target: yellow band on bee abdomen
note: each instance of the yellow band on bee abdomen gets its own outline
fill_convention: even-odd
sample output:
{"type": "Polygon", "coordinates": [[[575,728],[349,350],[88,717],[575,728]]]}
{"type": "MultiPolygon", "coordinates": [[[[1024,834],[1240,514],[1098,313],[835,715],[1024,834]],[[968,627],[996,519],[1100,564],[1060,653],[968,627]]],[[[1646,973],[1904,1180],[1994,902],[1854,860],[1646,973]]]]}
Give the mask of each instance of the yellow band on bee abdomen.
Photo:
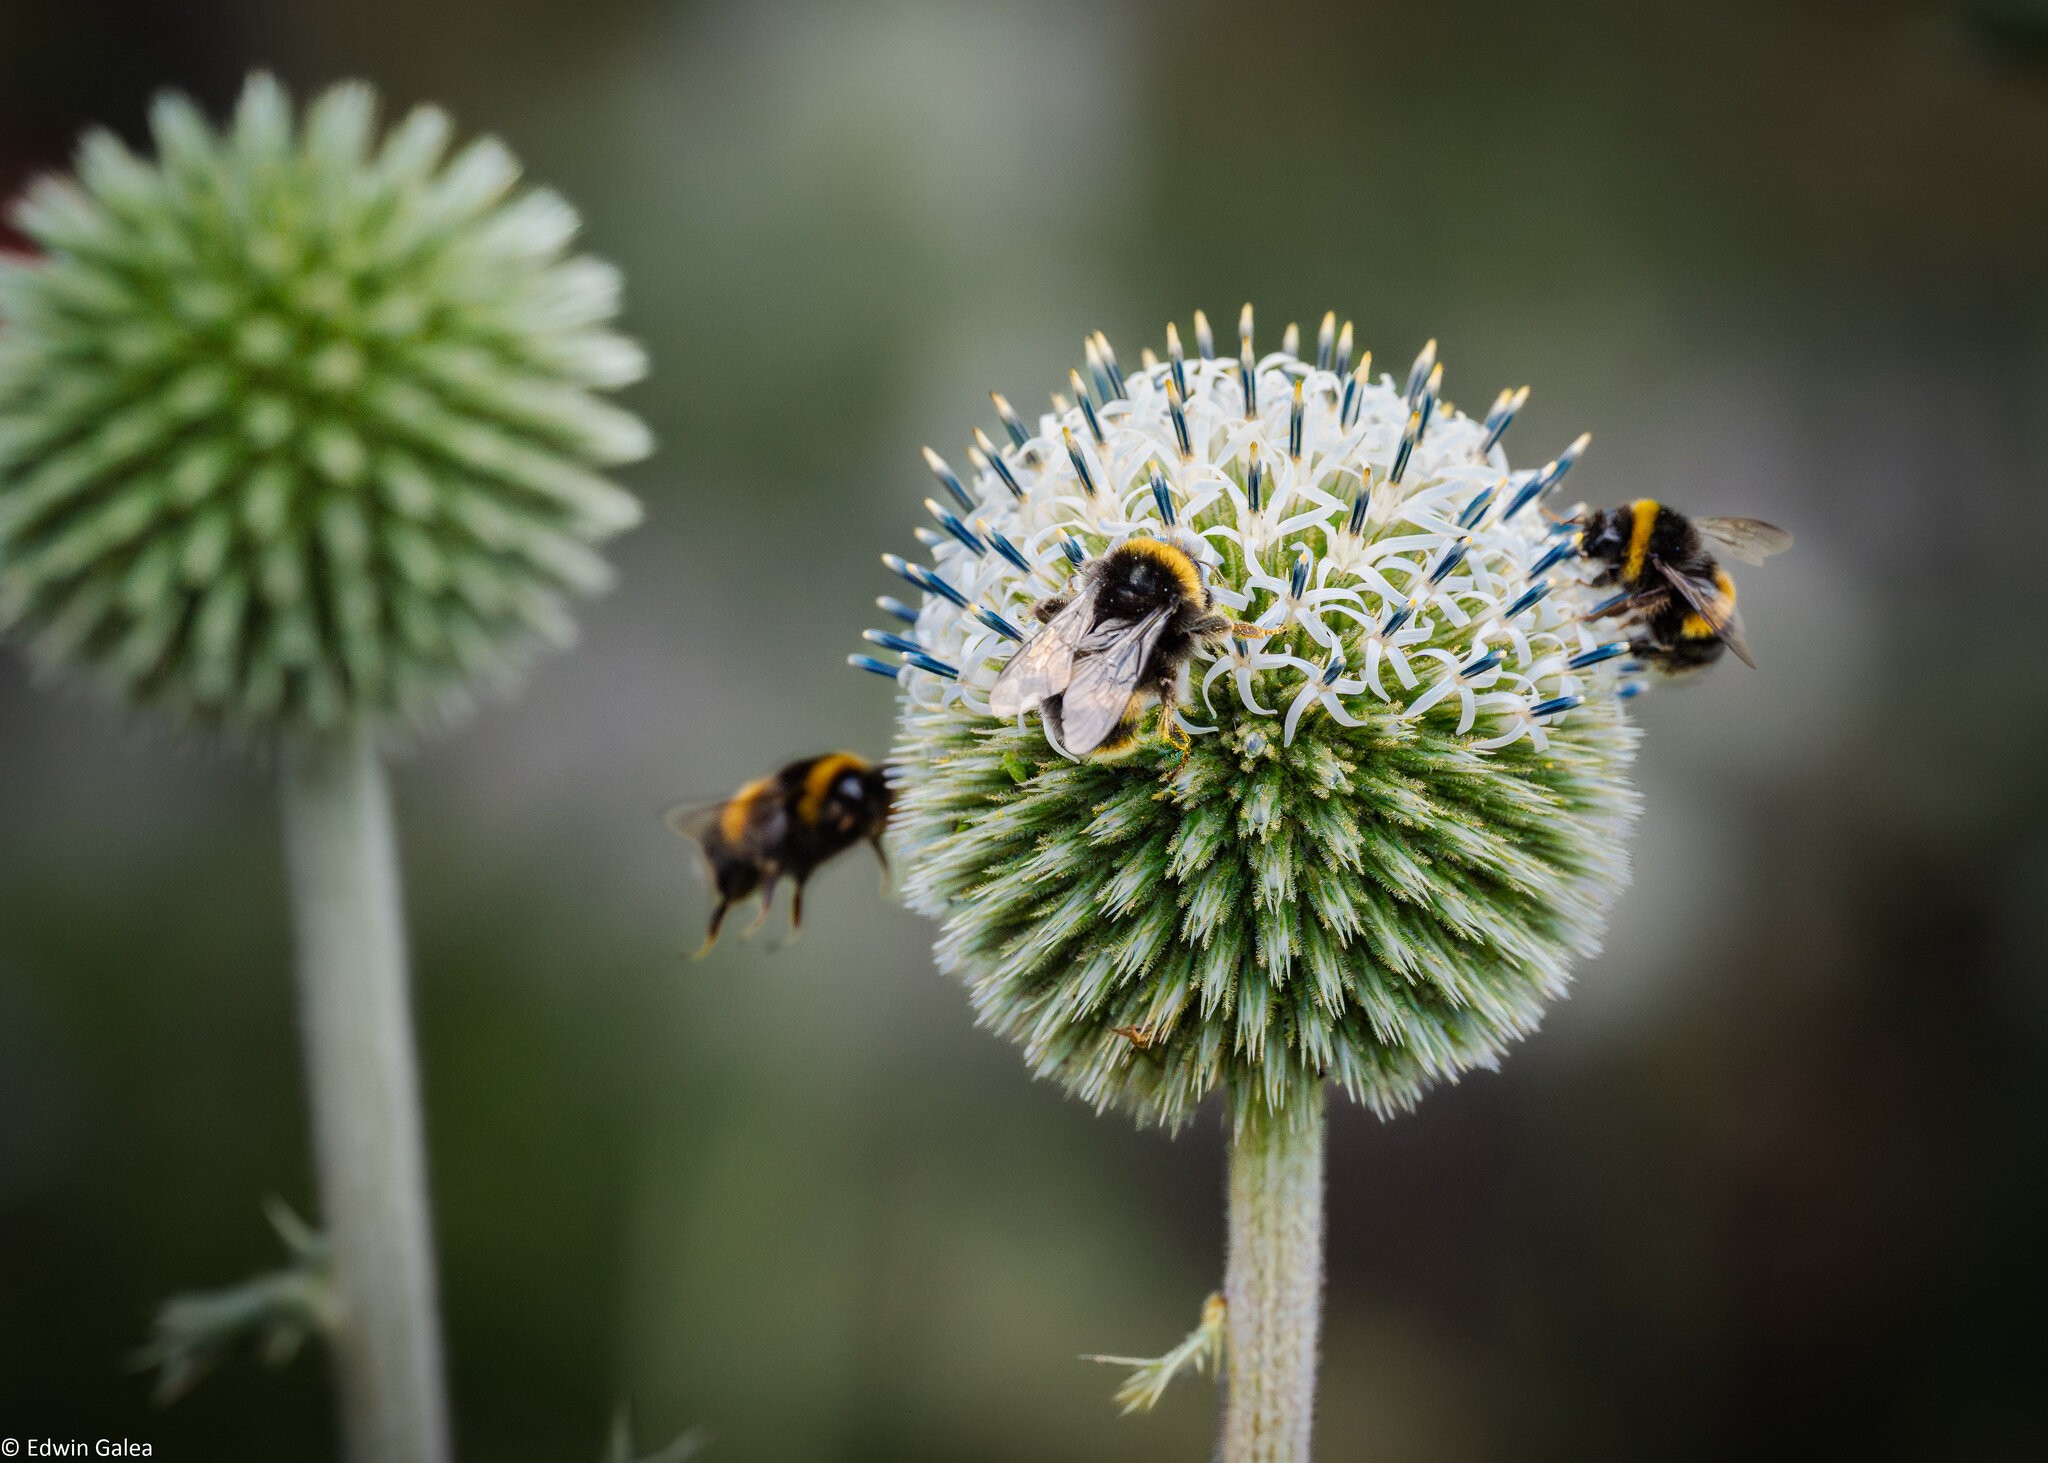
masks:
{"type": "Polygon", "coordinates": [[[844,752],[820,757],[807,772],[798,807],[798,818],[805,826],[815,826],[822,812],[822,805],[834,781],[846,771],[864,771],[869,764],[859,757],[844,752]]]}
{"type": "Polygon", "coordinates": [[[1658,515],[1659,505],[1656,500],[1638,499],[1632,506],[1633,518],[1631,536],[1623,572],[1624,583],[1632,584],[1639,580],[1645,569],[1650,539],[1658,515]]]}
{"type": "Polygon", "coordinates": [[[774,778],[764,777],[745,784],[728,800],[719,812],[718,829],[727,842],[737,842],[746,831],[754,804],[769,791],[774,782],[774,778]]]}

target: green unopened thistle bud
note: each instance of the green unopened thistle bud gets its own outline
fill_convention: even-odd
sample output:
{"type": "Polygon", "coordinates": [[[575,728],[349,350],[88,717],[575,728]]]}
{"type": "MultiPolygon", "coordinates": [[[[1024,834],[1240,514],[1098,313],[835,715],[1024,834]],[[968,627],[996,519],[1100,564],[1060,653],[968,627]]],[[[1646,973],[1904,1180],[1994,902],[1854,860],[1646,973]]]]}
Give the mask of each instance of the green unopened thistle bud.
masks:
{"type": "Polygon", "coordinates": [[[1248,308],[1238,357],[1169,355],[1124,378],[1099,339],[1095,388],[1029,426],[1009,413],[1005,446],[981,435],[969,480],[930,458],[951,503],[936,503],[929,566],[889,561],[924,596],[880,642],[904,660],[853,659],[902,685],[897,846],[909,902],[941,923],[938,963],[967,983],[980,1020],[1021,1045],[1030,1066],[1095,1105],[1174,1126],[1219,1084],[1231,1090],[1240,1117],[1318,1112],[1317,1088],[1332,1081],[1380,1113],[1409,1106],[1429,1084],[1495,1061],[1565,988],[1571,960],[1592,953],[1628,868],[1624,843],[1637,808],[1626,774],[1635,738],[1622,709],[1637,672],[1572,559],[1575,540],[1537,510],[1583,443],[1541,470],[1511,472],[1497,442],[1521,398],[1507,394],[1483,423],[1442,402],[1433,343],[1405,382],[1372,380],[1326,328],[1315,359],[1252,353],[1248,308]],[[1253,625],[1193,653],[1176,715],[1188,753],[1148,738],[1121,760],[1065,760],[1034,714],[1008,722],[989,714],[988,692],[1045,598],[1067,590],[1082,564],[1139,535],[1177,539],[1198,563],[1217,610],[1253,625]]]}
{"type": "Polygon", "coordinates": [[[605,588],[610,573],[593,545],[638,521],[638,503],[595,470],[642,457],[651,445],[642,423],[598,396],[643,374],[639,348],[611,331],[620,285],[609,265],[568,253],[579,219],[558,195],[519,187],[516,161],[489,137],[446,157],[452,127],[443,112],[421,107],[378,140],[372,91],[351,83],[320,95],[297,125],[283,90],[260,74],[248,82],[231,125],[218,132],[181,96],[161,99],[150,117],[157,157],[145,160],[103,131],[82,143],[76,178],[40,181],[13,217],[43,255],[0,266],[0,627],[17,630],[41,664],[98,682],[121,699],[227,729],[435,723],[517,672],[536,647],[570,637],[569,601],[605,588]]]}

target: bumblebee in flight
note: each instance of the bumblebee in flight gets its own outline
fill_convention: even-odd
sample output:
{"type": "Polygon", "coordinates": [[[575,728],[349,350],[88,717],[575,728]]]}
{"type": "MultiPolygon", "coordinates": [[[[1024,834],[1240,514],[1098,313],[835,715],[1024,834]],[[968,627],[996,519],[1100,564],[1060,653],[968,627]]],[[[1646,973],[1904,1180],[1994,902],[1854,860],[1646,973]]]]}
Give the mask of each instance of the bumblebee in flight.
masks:
{"type": "Polygon", "coordinates": [[[714,946],[729,908],[758,891],[762,899],[760,915],[746,933],[766,919],[778,882],[786,875],[795,882],[791,914],[792,935],[801,927],[804,884],[822,864],[864,839],[888,871],[881,840],[892,805],[885,769],[850,753],[838,752],[798,760],[769,775],[746,783],[728,798],[708,806],[695,805],[674,810],[666,818],[672,829],[702,846],[719,896],[699,958],[714,946]]]}
{"type": "Polygon", "coordinates": [[[1037,708],[1053,746],[1076,758],[1114,756],[1134,748],[1145,710],[1160,706],[1160,736],[1185,752],[1189,739],[1172,722],[1182,668],[1203,642],[1231,633],[1262,636],[1271,632],[1238,624],[1214,610],[1214,597],[1190,548],[1169,538],[1134,537],[1082,565],[1065,591],[1035,604],[1032,614],[1044,624],[1005,664],[988,696],[991,713],[1006,720],[1037,708]]]}
{"type": "Polygon", "coordinates": [[[1596,511],[1582,519],[1580,551],[1603,566],[1593,582],[1620,587],[1625,597],[1608,612],[1623,617],[1632,630],[1631,649],[1641,661],[1667,674],[1679,674],[1712,664],[1727,648],[1754,668],[1736,603],[1736,585],[1714,555],[1716,550],[1744,563],[1757,564],[1791,546],[1792,535],[1774,525],[1750,518],[1690,518],[1657,501],[1643,498],[1631,504],[1596,511]]]}

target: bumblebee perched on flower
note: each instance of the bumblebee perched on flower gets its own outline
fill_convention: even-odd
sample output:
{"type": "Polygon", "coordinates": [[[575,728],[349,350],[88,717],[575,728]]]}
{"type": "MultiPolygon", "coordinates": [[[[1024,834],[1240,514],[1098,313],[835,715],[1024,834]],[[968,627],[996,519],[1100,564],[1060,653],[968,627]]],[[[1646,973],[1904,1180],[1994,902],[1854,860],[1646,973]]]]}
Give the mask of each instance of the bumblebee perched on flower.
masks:
{"type": "Polygon", "coordinates": [[[804,884],[821,865],[861,840],[869,842],[887,873],[888,863],[880,841],[892,807],[886,769],[851,753],[838,752],[797,760],[771,774],[746,783],[730,797],[710,805],[692,805],[673,810],[666,820],[675,831],[697,842],[705,854],[719,898],[698,957],[710,952],[729,907],[758,891],[762,899],[760,915],[745,933],[750,933],[766,919],[779,881],[786,875],[795,881],[791,912],[792,935],[801,927],[804,884]]]}
{"type": "Polygon", "coordinates": [[[1081,565],[1068,590],[1038,602],[1031,612],[1045,625],[1009,659],[989,692],[990,711],[1006,719],[1037,708],[1052,745],[1074,758],[1115,756],[1134,748],[1144,711],[1158,704],[1160,737],[1185,752],[1189,739],[1172,721],[1181,670],[1201,643],[1226,634],[1267,635],[1269,630],[1240,625],[1214,610],[1214,598],[1192,544],[1176,538],[1133,537],[1081,565]]]}
{"type": "Polygon", "coordinates": [[[1750,565],[1792,546],[1792,535],[1775,526],[1752,518],[1690,517],[1654,500],[1641,498],[1634,503],[1590,513],[1580,523],[1580,552],[1603,565],[1594,582],[1619,587],[1624,593],[1603,609],[1625,619],[1634,632],[1629,647],[1641,661],[1667,674],[1679,674],[1712,664],[1727,648],[1754,668],[1736,603],[1736,586],[1708,546],[1750,565]]]}

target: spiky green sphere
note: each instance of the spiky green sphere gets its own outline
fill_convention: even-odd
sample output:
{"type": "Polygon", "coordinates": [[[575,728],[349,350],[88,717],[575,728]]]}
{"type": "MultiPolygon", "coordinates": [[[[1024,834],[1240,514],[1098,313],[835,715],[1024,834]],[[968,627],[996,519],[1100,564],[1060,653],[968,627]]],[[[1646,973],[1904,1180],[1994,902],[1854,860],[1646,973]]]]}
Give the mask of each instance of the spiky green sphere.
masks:
{"type": "Polygon", "coordinates": [[[569,601],[606,587],[609,567],[593,545],[638,521],[638,502],[595,470],[644,456],[650,440],[639,420],[598,397],[644,373],[639,348],[611,331],[620,285],[609,265],[569,253],[578,217],[556,194],[519,187],[516,161],[489,137],[448,156],[450,121],[431,107],[414,111],[379,141],[371,89],[348,83],[319,96],[296,127],[287,96],[261,74],[247,83],[231,126],[216,132],[184,97],[163,97],[151,113],[156,159],[142,159],[104,131],[83,140],[75,178],[39,181],[13,217],[42,255],[0,264],[0,626],[15,629],[42,665],[99,683],[123,700],[224,729],[435,724],[518,672],[538,646],[570,638],[569,601]]]}
{"type": "Polygon", "coordinates": [[[1495,1061],[1565,989],[1570,961],[1593,952],[1627,871],[1625,841],[1637,809],[1626,775],[1634,740],[1621,700],[1638,685],[1617,628],[1537,504],[1573,464],[1582,442],[1540,470],[1511,472],[1497,442],[1521,398],[1506,392],[1483,423],[1441,401],[1433,345],[1403,384],[1371,377],[1327,319],[1314,359],[1301,358],[1294,330],[1278,353],[1255,357],[1247,309],[1239,360],[1215,360],[1198,316],[1199,358],[1152,361],[1126,379],[1100,336],[1089,344],[1089,378],[1031,427],[999,400],[1009,443],[979,433],[967,481],[932,459],[951,503],[931,503],[930,566],[889,561],[924,597],[917,607],[885,601],[907,624],[868,636],[904,661],[854,660],[902,683],[895,842],[910,904],[939,921],[938,962],[966,982],[980,1020],[1021,1045],[1030,1066],[1092,1103],[1173,1125],[1216,1087],[1282,1112],[1324,1080],[1384,1113],[1411,1105],[1430,1083],[1495,1061]],[[1149,739],[1123,760],[1066,760],[1031,713],[1010,724],[988,714],[987,691],[1030,626],[1032,603],[1061,589],[1087,558],[1138,534],[1178,538],[1202,563],[1219,607],[1264,629],[1196,657],[1179,705],[1190,754],[1149,739]]]}

